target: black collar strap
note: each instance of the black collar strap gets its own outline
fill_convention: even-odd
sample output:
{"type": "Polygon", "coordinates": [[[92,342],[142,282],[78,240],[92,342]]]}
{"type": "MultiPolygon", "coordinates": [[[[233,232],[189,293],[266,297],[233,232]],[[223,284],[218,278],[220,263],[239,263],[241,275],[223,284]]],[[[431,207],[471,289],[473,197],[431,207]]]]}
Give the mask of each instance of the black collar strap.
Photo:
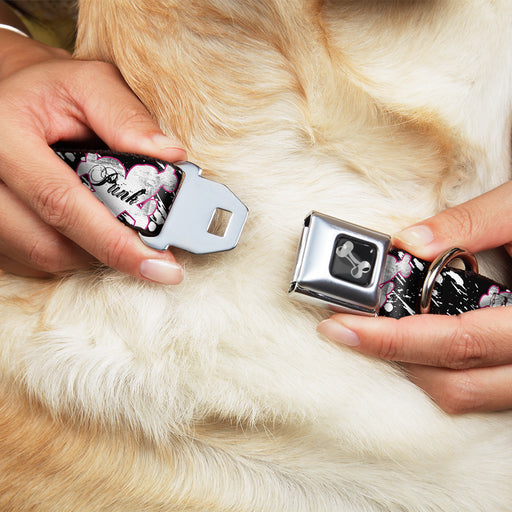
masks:
{"type": "Polygon", "coordinates": [[[450,253],[460,251],[456,249],[451,249],[443,254],[433,263],[417,258],[403,251],[393,248],[389,252],[389,267],[398,269],[393,277],[381,284],[381,301],[378,315],[397,318],[418,313],[426,313],[455,315],[468,311],[482,308],[508,305],[512,305],[512,293],[502,285],[467,268],[463,270],[445,265],[439,266],[439,262],[450,259],[450,253]],[[432,282],[429,290],[429,277],[432,282]],[[424,298],[424,307],[422,307],[422,298],[424,298]],[[398,268],[402,264],[403,270],[398,268]],[[434,271],[438,266],[438,272],[434,271]],[[429,291],[432,292],[429,299],[429,291]]]}
{"type": "Polygon", "coordinates": [[[328,307],[334,311],[386,316],[398,318],[419,313],[426,313],[455,315],[474,309],[512,304],[512,292],[501,285],[477,273],[476,261],[472,255],[461,249],[451,249],[431,263],[390,246],[389,236],[313,211],[305,220],[294,273],[289,292],[296,299],[328,307]],[[462,270],[446,266],[457,257],[464,261],[466,269],[462,270]]]}
{"type": "Polygon", "coordinates": [[[138,155],[101,150],[95,151],[54,148],[57,155],[68,164],[101,202],[105,204],[120,221],[138,231],[144,243],[158,250],[166,250],[169,246],[178,247],[194,253],[208,253],[229,250],[236,246],[248,214],[247,208],[226,186],[202,177],[200,168],[189,162],[171,163],[138,155]],[[224,230],[213,225],[220,216],[224,230]]]}

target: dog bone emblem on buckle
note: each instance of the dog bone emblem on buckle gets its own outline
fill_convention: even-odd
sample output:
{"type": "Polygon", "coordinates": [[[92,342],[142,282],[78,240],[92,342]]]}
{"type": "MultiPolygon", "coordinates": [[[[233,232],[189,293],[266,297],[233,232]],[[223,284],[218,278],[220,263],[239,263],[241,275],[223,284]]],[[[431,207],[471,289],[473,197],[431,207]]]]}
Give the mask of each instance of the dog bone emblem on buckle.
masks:
{"type": "Polygon", "coordinates": [[[159,250],[166,250],[170,245],[198,254],[218,252],[233,249],[237,244],[248,214],[248,208],[224,185],[202,177],[200,168],[191,162],[170,163],[144,156],[105,150],[95,151],[62,149],[54,148],[57,155],[73,168],[83,182],[101,202],[105,204],[119,220],[137,231],[145,244],[159,250]]]}
{"type": "Polygon", "coordinates": [[[512,292],[505,286],[478,273],[478,265],[475,256],[463,248],[452,247],[444,251],[432,262],[421,259],[401,249],[392,246],[388,235],[371,230],[313,211],[305,220],[294,273],[289,292],[292,297],[339,312],[344,312],[400,318],[404,316],[429,313],[434,314],[456,315],[473,310],[488,307],[512,305],[512,292]],[[457,259],[462,260],[464,268],[450,267],[450,263],[457,259]]]}
{"type": "Polygon", "coordinates": [[[348,312],[369,315],[376,315],[380,306],[381,289],[380,284],[384,275],[386,259],[390,245],[390,236],[371,230],[313,211],[305,220],[294,273],[289,292],[294,298],[318,305],[326,306],[338,312],[348,312]]]}

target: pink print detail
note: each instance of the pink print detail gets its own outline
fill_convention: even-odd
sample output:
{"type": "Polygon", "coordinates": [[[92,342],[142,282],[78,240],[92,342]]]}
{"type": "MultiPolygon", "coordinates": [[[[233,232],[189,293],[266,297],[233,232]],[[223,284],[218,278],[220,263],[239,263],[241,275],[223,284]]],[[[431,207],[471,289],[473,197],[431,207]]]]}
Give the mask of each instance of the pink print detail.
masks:
{"type": "Polygon", "coordinates": [[[405,280],[410,276],[412,272],[411,255],[406,252],[400,261],[392,255],[387,255],[386,263],[382,283],[380,284],[381,292],[381,301],[380,308],[384,305],[388,299],[389,295],[393,292],[395,286],[392,281],[400,274],[405,280]]]}
{"type": "Polygon", "coordinates": [[[487,294],[482,295],[479,301],[479,308],[505,306],[512,305],[512,292],[508,291],[500,291],[500,287],[496,285],[492,285],[489,289],[487,294]]]}
{"type": "Polygon", "coordinates": [[[173,166],[167,164],[163,170],[149,164],[136,164],[127,170],[119,159],[111,156],[101,156],[95,153],[87,153],[77,167],[77,174],[95,195],[113,212],[115,216],[133,220],[133,226],[146,230],[152,220],[158,223],[165,221],[167,213],[157,194],[162,189],[171,194],[177,189],[179,182],[173,166]]]}
{"type": "Polygon", "coordinates": [[[390,281],[387,282],[380,285],[381,293],[381,295],[379,303],[379,309],[383,307],[386,303],[390,295],[393,291],[395,287],[394,283],[390,281]]]}
{"type": "Polygon", "coordinates": [[[394,280],[399,273],[403,278],[408,278],[412,272],[411,255],[406,252],[400,261],[392,255],[388,255],[388,259],[386,261],[386,266],[383,283],[394,280]]]}

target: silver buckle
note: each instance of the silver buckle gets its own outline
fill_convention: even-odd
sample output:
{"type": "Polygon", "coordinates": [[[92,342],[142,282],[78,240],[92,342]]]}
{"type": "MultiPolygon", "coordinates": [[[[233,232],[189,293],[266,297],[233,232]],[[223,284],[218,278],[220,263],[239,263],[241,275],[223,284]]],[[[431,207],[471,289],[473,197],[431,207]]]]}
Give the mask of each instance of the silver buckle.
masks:
{"type": "Polygon", "coordinates": [[[147,245],[158,250],[165,250],[170,246],[178,247],[197,254],[213,253],[233,249],[237,244],[248,215],[248,208],[224,185],[202,177],[200,168],[190,162],[180,162],[176,165],[185,173],[180,185],[179,190],[160,232],[157,236],[148,236],[140,235],[143,242],[147,245]],[[209,231],[212,221],[219,210],[231,215],[222,235],[209,231]]]}
{"type": "Polygon", "coordinates": [[[316,305],[321,305],[337,312],[346,312],[374,316],[378,313],[381,293],[380,284],[384,273],[386,260],[391,240],[388,235],[367,229],[317,212],[313,212],[306,217],[298,251],[294,273],[289,292],[292,297],[316,305]]]}

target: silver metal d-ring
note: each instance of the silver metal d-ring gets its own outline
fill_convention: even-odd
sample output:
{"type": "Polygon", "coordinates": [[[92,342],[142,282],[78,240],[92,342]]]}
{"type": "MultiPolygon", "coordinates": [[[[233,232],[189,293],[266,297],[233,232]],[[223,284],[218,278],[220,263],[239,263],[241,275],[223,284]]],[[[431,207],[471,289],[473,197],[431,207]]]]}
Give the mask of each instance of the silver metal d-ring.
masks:
{"type": "Polygon", "coordinates": [[[465,266],[466,270],[471,270],[476,273],[478,273],[478,263],[474,255],[465,249],[455,247],[447,250],[438,256],[430,265],[426,275],[421,293],[420,304],[420,313],[425,314],[429,313],[434,284],[442,269],[455,259],[461,259],[465,266]]]}

